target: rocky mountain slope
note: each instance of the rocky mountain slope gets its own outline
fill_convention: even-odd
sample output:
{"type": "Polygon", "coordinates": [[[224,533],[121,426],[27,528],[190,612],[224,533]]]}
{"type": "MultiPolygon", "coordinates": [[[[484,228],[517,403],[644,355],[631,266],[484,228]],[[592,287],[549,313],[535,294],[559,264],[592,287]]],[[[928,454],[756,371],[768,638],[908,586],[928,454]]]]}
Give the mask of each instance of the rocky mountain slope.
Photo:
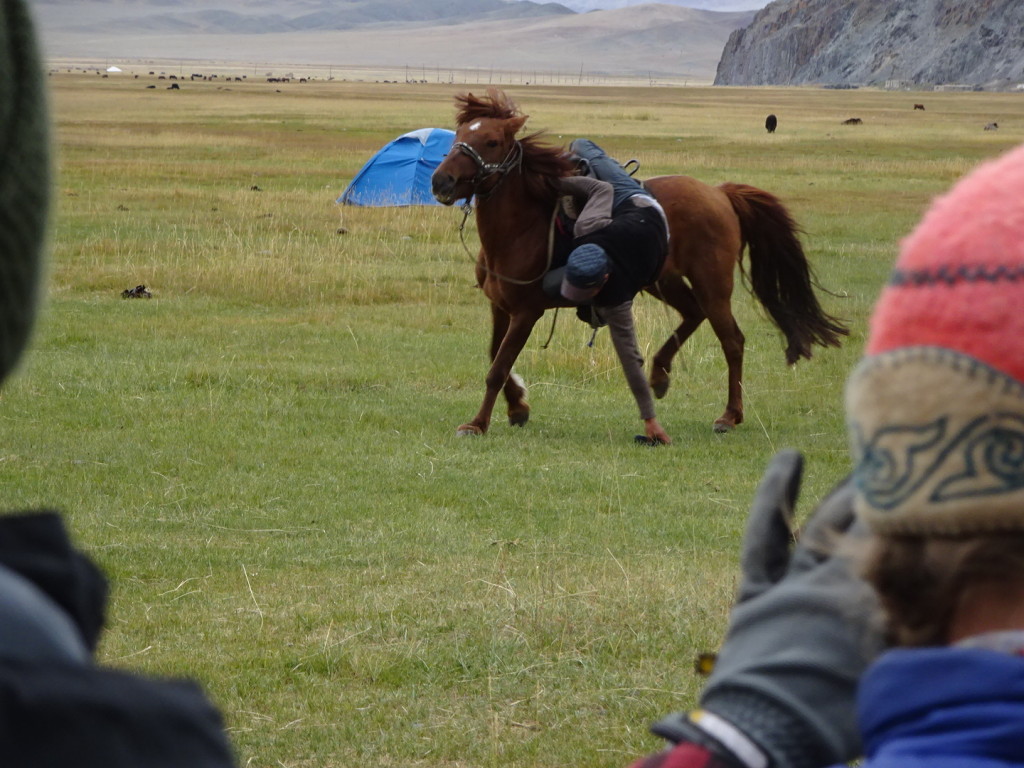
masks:
{"type": "Polygon", "coordinates": [[[966,84],[992,89],[1012,87],[1024,81],[1024,3],[1019,0],[776,0],[758,13],[750,25],[731,34],[725,46],[714,83],[721,85],[877,85],[893,79],[919,87],[940,84],[966,84]]]}

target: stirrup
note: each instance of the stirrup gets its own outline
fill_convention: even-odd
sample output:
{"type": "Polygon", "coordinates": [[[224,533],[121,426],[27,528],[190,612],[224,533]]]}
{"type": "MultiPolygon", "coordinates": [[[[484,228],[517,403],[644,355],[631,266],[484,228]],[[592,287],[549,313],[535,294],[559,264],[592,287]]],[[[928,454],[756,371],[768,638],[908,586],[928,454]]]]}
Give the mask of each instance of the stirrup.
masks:
{"type": "Polygon", "coordinates": [[[574,155],[569,155],[569,160],[575,167],[575,173],[579,176],[594,176],[589,161],[581,156],[572,154],[574,155]]]}

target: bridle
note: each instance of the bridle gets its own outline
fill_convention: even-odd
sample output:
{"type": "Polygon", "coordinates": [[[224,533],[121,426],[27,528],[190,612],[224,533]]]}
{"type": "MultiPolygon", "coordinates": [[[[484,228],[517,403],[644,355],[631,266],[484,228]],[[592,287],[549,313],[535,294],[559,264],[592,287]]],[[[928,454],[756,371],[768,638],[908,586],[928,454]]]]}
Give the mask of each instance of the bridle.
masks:
{"type": "Polygon", "coordinates": [[[482,199],[492,194],[510,172],[520,167],[523,157],[523,149],[521,144],[517,139],[503,160],[497,163],[487,163],[473,147],[464,142],[454,142],[451,150],[460,152],[468,156],[476,165],[477,171],[471,182],[474,188],[474,195],[478,198],[482,199]],[[501,174],[498,180],[487,192],[481,192],[478,187],[494,174],[501,174]]]}

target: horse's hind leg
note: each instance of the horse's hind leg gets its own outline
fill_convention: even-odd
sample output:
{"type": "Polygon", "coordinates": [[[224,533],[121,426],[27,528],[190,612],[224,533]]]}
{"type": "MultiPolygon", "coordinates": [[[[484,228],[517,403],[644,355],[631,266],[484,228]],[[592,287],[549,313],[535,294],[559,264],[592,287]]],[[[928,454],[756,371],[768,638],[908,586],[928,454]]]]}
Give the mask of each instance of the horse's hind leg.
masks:
{"type": "Polygon", "coordinates": [[[706,318],[705,314],[691,289],[679,275],[671,275],[663,278],[650,289],[650,293],[679,312],[682,317],[682,322],[660,348],[653,358],[649,381],[652,391],[657,398],[663,398],[668,391],[673,358],[685,342],[697,329],[706,318]]]}
{"type": "MultiPolygon", "coordinates": [[[[530,408],[526,398],[526,389],[522,379],[514,372],[509,375],[502,391],[508,405],[508,415],[509,423],[513,426],[521,426],[527,423],[530,413],[530,408]]],[[[490,358],[492,362],[496,357],[502,341],[507,333],[510,321],[509,315],[498,307],[492,304],[492,334],[490,352],[490,358]]]]}
{"type": "Polygon", "coordinates": [[[742,376],[745,338],[736,321],[731,309],[729,297],[727,296],[705,302],[708,318],[720,342],[727,365],[728,377],[728,398],[725,411],[713,424],[713,430],[717,433],[728,432],[743,421],[742,376]]]}
{"type": "Polygon", "coordinates": [[[651,387],[657,397],[663,397],[669,386],[672,358],[705,319],[709,320],[720,342],[727,365],[728,377],[727,405],[724,412],[712,425],[716,433],[728,432],[743,421],[742,374],[745,338],[732,313],[730,303],[730,289],[726,289],[719,295],[705,295],[699,300],[696,293],[678,276],[662,278],[650,292],[683,314],[683,321],[655,355],[650,376],[651,387]]]}

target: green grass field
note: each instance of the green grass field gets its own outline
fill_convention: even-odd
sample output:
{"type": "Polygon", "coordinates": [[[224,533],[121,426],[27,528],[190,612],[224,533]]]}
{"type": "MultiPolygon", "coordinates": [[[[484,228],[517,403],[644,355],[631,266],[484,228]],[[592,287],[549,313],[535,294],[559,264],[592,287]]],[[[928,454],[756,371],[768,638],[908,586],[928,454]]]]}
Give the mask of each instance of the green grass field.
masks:
{"type": "MultiPolygon", "coordinates": [[[[107,570],[114,590],[100,659],[119,668],[199,679],[225,715],[241,766],[620,766],[661,745],[646,729],[652,719],[693,704],[701,683],[691,670],[695,653],[718,646],[737,577],[737,550],[753,488],[768,458],[781,447],[799,447],[807,457],[802,513],[849,469],[841,400],[845,376],[860,356],[870,310],[899,245],[932,198],[977,163],[1024,140],[1024,95],[779,89],[521,87],[510,92],[554,144],[589,135],[620,159],[639,158],[643,174],[688,173],[710,183],[744,181],[780,195],[801,224],[826,309],[852,326],[847,344],[787,369],[781,338],[745,291],[737,290],[734,307],[747,339],[744,425],[725,437],[710,430],[725,401],[725,366],[716,339],[706,326],[686,345],[658,414],[676,444],[653,450],[633,446],[641,426],[606,334],[588,349],[589,329],[562,312],[548,350],[546,318],[516,366],[530,388],[532,420],[520,430],[498,418],[485,438],[456,438],[455,428],[475,413],[483,393],[489,314],[458,236],[458,209],[341,209],[332,202],[369,156],[386,141],[413,128],[453,124],[452,86],[357,83],[185,83],[178,92],[137,79],[65,74],[51,76],[58,169],[47,296],[30,355],[0,394],[0,473],[3,507],[63,509],[76,539],[107,570]],[[143,283],[155,294],[151,300],[122,300],[120,291],[143,283]],[[769,111],[780,116],[776,135],[762,129],[769,111]]],[[[636,307],[641,341],[651,355],[677,321],[651,298],[636,307]]]]}

